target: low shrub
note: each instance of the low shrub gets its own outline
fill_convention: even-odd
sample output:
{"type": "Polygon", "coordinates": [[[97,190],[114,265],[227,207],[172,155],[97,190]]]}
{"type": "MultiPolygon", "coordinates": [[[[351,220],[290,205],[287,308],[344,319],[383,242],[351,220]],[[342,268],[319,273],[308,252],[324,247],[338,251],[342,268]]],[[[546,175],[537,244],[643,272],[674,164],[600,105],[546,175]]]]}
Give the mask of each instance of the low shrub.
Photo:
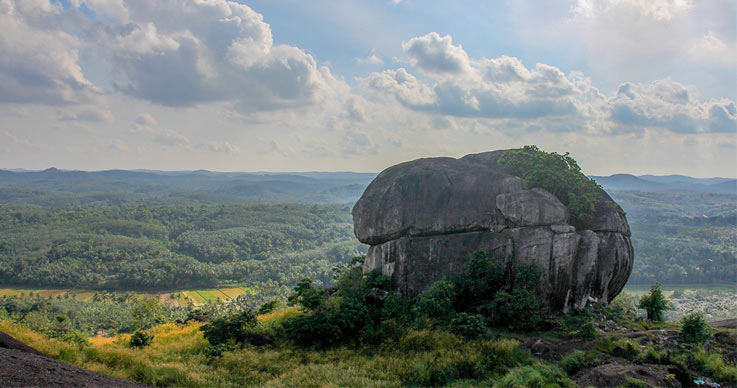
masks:
{"type": "Polygon", "coordinates": [[[509,368],[517,367],[523,365],[528,365],[532,363],[532,357],[529,351],[520,347],[520,342],[514,339],[502,339],[494,341],[486,341],[481,344],[481,352],[482,356],[481,361],[482,366],[486,369],[498,373],[503,373],[509,368]]]}
{"type": "Polygon", "coordinates": [[[623,338],[606,337],[598,342],[596,345],[596,350],[617,357],[633,360],[640,356],[641,350],[641,346],[636,342],[629,339],[623,338]]]}
{"type": "Polygon", "coordinates": [[[703,315],[699,313],[693,313],[683,317],[681,320],[681,330],[680,332],[681,338],[684,342],[695,343],[700,343],[707,339],[709,335],[706,321],[703,315]]]}
{"type": "Polygon", "coordinates": [[[721,354],[716,352],[708,352],[702,349],[698,348],[685,354],[685,362],[686,366],[692,369],[700,371],[720,382],[727,383],[737,383],[737,366],[732,365],[725,363],[721,354]]]}
{"type": "Polygon", "coordinates": [[[263,315],[268,314],[283,306],[283,305],[282,301],[278,300],[272,300],[267,302],[260,306],[257,312],[258,315],[263,315]]]}
{"type": "Polygon", "coordinates": [[[571,377],[581,370],[596,364],[598,362],[599,358],[595,352],[587,352],[579,350],[576,350],[567,354],[560,360],[558,364],[562,370],[564,370],[571,377]]]}
{"type": "Polygon", "coordinates": [[[645,382],[641,380],[634,378],[628,377],[626,380],[625,384],[617,388],[646,388],[650,386],[645,382]]]}
{"type": "Polygon", "coordinates": [[[590,320],[582,325],[578,333],[581,338],[591,340],[596,338],[600,335],[595,325],[593,320],[590,320]]]}
{"type": "Polygon", "coordinates": [[[244,343],[247,339],[249,334],[259,325],[256,315],[249,309],[233,315],[216,319],[200,328],[206,340],[212,345],[232,343],[244,343]]]}
{"type": "Polygon", "coordinates": [[[283,329],[286,337],[295,344],[306,348],[319,349],[326,349],[339,344],[341,341],[341,328],[335,324],[324,314],[309,314],[294,317],[284,322],[283,329]]]}
{"type": "Polygon", "coordinates": [[[434,319],[445,322],[449,322],[452,318],[455,312],[453,305],[455,297],[455,283],[448,281],[439,281],[434,284],[428,289],[420,294],[416,300],[414,308],[417,314],[421,316],[425,316],[434,319]]]}
{"type": "Polygon", "coordinates": [[[145,332],[146,331],[138,330],[133,333],[130,339],[129,343],[129,347],[140,348],[148,346],[152,343],[154,336],[145,332]]]}
{"type": "Polygon", "coordinates": [[[450,329],[453,333],[461,336],[467,339],[473,339],[485,335],[488,329],[483,318],[478,315],[463,313],[457,313],[450,323],[450,329]]]}
{"type": "Polygon", "coordinates": [[[510,292],[504,291],[497,292],[494,297],[487,306],[490,314],[490,320],[494,326],[505,327],[515,331],[533,331],[537,329],[539,324],[542,320],[542,315],[540,303],[538,297],[533,291],[525,289],[514,289],[510,292]]]}
{"type": "Polygon", "coordinates": [[[529,388],[552,388],[577,387],[560,369],[547,365],[541,364],[533,366],[524,366],[511,369],[498,381],[493,386],[493,388],[518,388],[522,387],[529,388]]]}
{"type": "Polygon", "coordinates": [[[426,352],[438,349],[453,349],[461,346],[461,341],[458,336],[444,331],[427,329],[411,330],[400,339],[398,348],[403,351],[410,352],[426,352]]]}

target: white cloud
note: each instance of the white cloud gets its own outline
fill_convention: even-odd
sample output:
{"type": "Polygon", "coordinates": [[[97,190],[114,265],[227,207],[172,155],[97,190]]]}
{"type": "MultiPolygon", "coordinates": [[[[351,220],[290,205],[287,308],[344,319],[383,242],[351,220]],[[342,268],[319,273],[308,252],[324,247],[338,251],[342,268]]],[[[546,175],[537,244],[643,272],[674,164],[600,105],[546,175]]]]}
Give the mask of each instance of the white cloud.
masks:
{"type": "Polygon", "coordinates": [[[222,153],[239,153],[240,149],[237,147],[226,141],[216,141],[208,141],[200,145],[200,149],[211,152],[222,153]]]}
{"type": "Polygon", "coordinates": [[[431,74],[441,75],[445,74],[454,75],[458,75],[469,71],[470,67],[468,56],[461,46],[452,44],[452,37],[448,35],[442,37],[436,32],[432,32],[422,36],[413,38],[405,42],[401,42],[404,50],[410,57],[412,63],[420,69],[431,74]]]}
{"type": "Polygon", "coordinates": [[[129,152],[130,150],[126,143],[119,139],[112,139],[108,144],[108,148],[118,151],[123,152],[129,152]]]}
{"type": "Polygon", "coordinates": [[[4,131],[0,131],[0,133],[6,140],[6,142],[17,145],[23,145],[27,146],[31,145],[29,141],[23,138],[17,136],[10,132],[6,130],[2,130],[4,131]]]}
{"type": "Polygon", "coordinates": [[[136,123],[140,125],[149,126],[153,126],[157,124],[157,121],[151,114],[147,113],[142,113],[136,117],[135,122],[136,123]]]}
{"type": "Polygon", "coordinates": [[[123,75],[117,83],[119,90],[136,97],[167,106],[188,106],[205,102],[223,100],[235,101],[238,108],[244,111],[260,111],[307,105],[320,101],[330,84],[336,82],[328,70],[319,67],[313,57],[298,47],[286,45],[274,45],[270,26],[263,21],[263,17],[244,4],[216,0],[191,3],[183,0],[173,0],[169,2],[153,2],[141,0],[131,0],[127,2],[131,23],[125,27],[126,31],[115,36],[117,46],[112,58],[118,72],[123,75]]]}
{"type": "Polygon", "coordinates": [[[376,66],[381,65],[384,63],[382,59],[377,56],[376,55],[374,51],[372,50],[371,54],[368,56],[364,58],[363,57],[359,57],[355,58],[355,61],[360,64],[369,65],[374,65],[376,66]]]}
{"type": "Polygon", "coordinates": [[[74,113],[68,112],[62,113],[60,117],[62,120],[77,121],[97,122],[104,123],[111,123],[115,121],[114,115],[110,110],[104,109],[87,109],[74,113]]]}
{"type": "MultiPolygon", "coordinates": [[[[641,133],[647,129],[660,129],[674,133],[693,133],[736,132],[737,125],[734,101],[726,99],[702,101],[695,88],[667,79],[646,83],[625,83],[614,93],[608,96],[594,87],[590,79],[579,72],[566,74],[556,67],[541,63],[530,69],[516,58],[506,56],[475,59],[468,57],[461,47],[452,45],[450,36],[440,39],[438,34],[432,33],[404,43],[405,50],[428,45],[415,42],[433,41],[432,55],[417,55],[416,67],[425,73],[429,82],[421,81],[404,68],[372,73],[358,84],[368,93],[393,98],[407,108],[418,112],[437,113],[450,117],[486,118],[509,121],[504,126],[511,128],[544,129],[551,132],[586,132],[602,134],[617,134],[627,132],[641,133]],[[436,65],[447,62],[445,58],[461,58],[464,60],[448,62],[462,65],[436,65]],[[441,58],[433,62],[426,58],[441,58]],[[441,71],[437,69],[450,69],[453,71],[441,71]]],[[[437,128],[449,127],[437,119],[431,124],[437,128]]]]}
{"type": "Polygon", "coordinates": [[[354,130],[349,130],[344,133],[342,140],[341,150],[344,156],[351,157],[359,155],[374,155],[378,154],[378,146],[369,135],[363,132],[354,130]]]}
{"type": "Polygon", "coordinates": [[[686,53],[694,63],[701,63],[710,65],[733,66],[737,66],[737,40],[734,39],[730,41],[719,37],[715,32],[709,31],[697,39],[694,39],[687,43],[687,48],[686,53]]]}
{"type": "Polygon", "coordinates": [[[154,142],[167,147],[188,147],[191,143],[188,137],[178,132],[170,130],[161,130],[153,139],[154,142]]]}
{"type": "Polygon", "coordinates": [[[83,44],[77,37],[61,29],[62,24],[57,19],[61,18],[63,12],[59,6],[41,0],[25,1],[4,0],[0,6],[0,25],[4,26],[0,37],[0,102],[56,104],[65,104],[85,102],[93,100],[100,95],[100,89],[94,86],[84,75],[78,63],[79,49],[83,44]]]}
{"type": "Polygon", "coordinates": [[[604,14],[617,12],[627,13],[633,15],[640,15],[655,20],[671,20],[676,16],[685,12],[693,7],[693,2],[688,0],[578,0],[577,4],[573,7],[572,12],[575,17],[582,19],[594,19],[604,14]]]}

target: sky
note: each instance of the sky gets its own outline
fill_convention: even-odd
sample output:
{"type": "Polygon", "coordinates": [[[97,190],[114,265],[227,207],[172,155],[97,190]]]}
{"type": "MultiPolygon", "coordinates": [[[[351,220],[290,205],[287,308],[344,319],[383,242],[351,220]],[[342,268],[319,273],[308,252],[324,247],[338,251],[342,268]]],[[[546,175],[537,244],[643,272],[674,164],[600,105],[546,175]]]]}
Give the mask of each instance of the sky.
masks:
{"type": "Polygon", "coordinates": [[[547,151],[570,152],[588,175],[607,175],[615,173],[737,177],[737,1],[641,0],[514,1],[346,0],[246,0],[0,0],[0,168],[131,169],[242,171],[380,171],[394,164],[422,157],[462,155],[534,144],[547,151]]]}

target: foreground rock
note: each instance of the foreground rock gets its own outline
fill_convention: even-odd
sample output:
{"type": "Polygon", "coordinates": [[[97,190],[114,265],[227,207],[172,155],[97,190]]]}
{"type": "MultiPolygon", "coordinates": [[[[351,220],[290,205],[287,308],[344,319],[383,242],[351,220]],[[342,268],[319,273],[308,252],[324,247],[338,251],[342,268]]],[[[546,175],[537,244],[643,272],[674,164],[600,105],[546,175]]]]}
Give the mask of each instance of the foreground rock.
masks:
{"type": "Polygon", "coordinates": [[[489,251],[510,269],[519,263],[537,263],[543,270],[548,283],[540,288],[550,307],[557,310],[582,307],[590,300],[609,302],[622,290],[631,272],[633,256],[629,226],[621,209],[602,189],[593,218],[580,225],[570,225],[568,209],[550,192],[536,188],[527,191],[521,178],[507,174],[498,166],[497,161],[503,151],[493,151],[459,158],[426,158],[400,164],[386,169],[373,180],[353,209],[355,233],[359,240],[370,245],[364,267],[365,271],[376,269],[390,277],[397,290],[408,296],[415,296],[437,281],[463,271],[472,253],[480,249],[489,251]]]}
{"type": "Polygon", "coordinates": [[[139,388],[144,386],[66,364],[50,358],[5,334],[0,331],[0,381],[3,387],[82,387],[139,388]]]}

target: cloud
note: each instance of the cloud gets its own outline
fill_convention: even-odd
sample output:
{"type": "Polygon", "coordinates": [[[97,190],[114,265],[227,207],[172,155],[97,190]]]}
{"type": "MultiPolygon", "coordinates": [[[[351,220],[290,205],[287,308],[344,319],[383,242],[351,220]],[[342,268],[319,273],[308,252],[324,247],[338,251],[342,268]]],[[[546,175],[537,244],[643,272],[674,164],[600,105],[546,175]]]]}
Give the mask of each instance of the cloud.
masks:
{"type": "Polygon", "coordinates": [[[693,2],[689,0],[579,0],[572,9],[572,13],[576,18],[583,19],[594,19],[603,15],[617,12],[628,13],[632,15],[638,15],[650,19],[658,21],[667,21],[687,11],[693,7],[693,2]]]}
{"type": "Polygon", "coordinates": [[[246,5],[224,0],[195,1],[181,0],[160,1],[136,0],[71,0],[68,8],[43,0],[3,0],[0,11],[3,32],[0,39],[0,102],[55,104],[79,104],[100,98],[105,91],[86,78],[81,66],[80,53],[85,52],[92,61],[84,64],[110,71],[109,85],[103,87],[164,106],[181,107],[217,101],[230,101],[240,110],[246,112],[269,111],[317,104],[333,93],[330,89],[339,89],[342,82],[304,50],[290,45],[275,45],[270,28],[261,15],[246,5]]]}
{"type": "Polygon", "coordinates": [[[29,141],[23,138],[17,136],[10,132],[6,130],[2,130],[4,131],[0,131],[0,135],[2,135],[6,140],[6,142],[13,144],[19,145],[30,146],[31,144],[29,141]]]}
{"type": "Polygon", "coordinates": [[[121,92],[165,106],[190,106],[195,104],[221,100],[236,101],[236,106],[245,111],[264,111],[306,105],[320,101],[322,91],[332,83],[338,82],[326,68],[318,67],[315,59],[300,48],[287,45],[274,45],[270,26],[263,21],[263,17],[244,4],[219,0],[192,2],[177,0],[166,2],[152,2],[145,0],[129,0],[127,4],[130,20],[114,38],[113,62],[117,70],[124,77],[115,84],[121,92]]]}
{"type": "Polygon", "coordinates": [[[460,45],[452,45],[452,36],[448,35],[442,37],[436,32],[432,32],[422,36],[413,38],[405,42],[402,42],[402,47],[409,56],[412,63],[420,69],[430,74],[443,75],[441,74],[458,75],[466,72],[470,70],[469,57],[460,45]]]}
{"type": "Polygon", "coordinates": [[[382,72],[376,72],[372,73],[367,77],[360,81],[366,89],[385,93],[394,96],[398,101],[404,105],[414,109],[427,109],[436,104],[436,97],[431,87],[421,82],[404,68],[400,68],[395,70],[386,70],[382,72]]]}
{"type": "Polygon", "coordinates": [[[239,153],[240,149],[237,147],[226,141],[207,141],[207,142],[200,144],[199,148],[206,151],[220,153],[239,153]]]}
{"type": "Polygon", "coordinates": [[[381,65],[383,64],[383,60],[377,56],[372,52],[368,57],[362,58],[364,57],[359,57],[355,58],[355,61],[360,64],[369,65],[381,65]]]}
{"type": "Polygon", "coordinates": [[[94,122],[111,123],[115,121],[114,114],[109,110],[105,110],[92,109],[88,110],[84,110],[74,113],[64,113],[60,116],[61,120],[94,122]]]}
{"type": "Polygon", "coordinates": [[[175,131],[169,130],[163,130],[153,137],[153,141],[156,143],[162,145],[166,147],[188,147],[191,143],[187,137],[180,133],[175,131]]]}
{"type": "MultiPolygon", "coordinates": [[[[505,120],[518,120],[503,124],[507,128],[546,130],[553,132],[587,132],[603,134],[640,133],[647,129],[660,129],[679,134],[735,132],[737,128],[734,101],[727,99],[703,101],[695,88],[667,79],[646,83],[624,83],[611,95],[602,94],[580,71],[566,74],[557,67],[542,63],[529,68],[517,58],[506,56],[495,58],[470,58],[459,45],[453,45],[451,36],[441,37],[435,32],[404,42],[403,47],[415,57],[414,62],[417,69],[426,75],[422,81],[405,68],[375,72],[360,80],[359,86],[366,94],[393,99],[406,108],[419,112],[438,114],[448,117],[505,120]],[[428,52],[433,54],[416,54],[428,52]]],[[[443,128],[442,123],[436,119],[432,127],[443,128]]],[[[660,14],[651,17],[667,17],[660,14]]],[[[649,12],[667,12],[653,10],[649,12]]]]}
{"type": "Polygon", "coordinates": [[[464,117],[507,118],[533,118],[574,114],[577,109],[576,98],[582,93],[564,73],[555,67],[539,63],[532,69],[528,69],[519,59],[507,56],[491,59],[483,58],[472,61],[460,45],[453,45],[451,36],[441,37],[435,32],[403,42],[403,47],[413,59],[416,67],[427,75],[433,83],[424,83],[403,68],[372,73],[360,82],[366,89],[394,97],[402,104],[411,109],[464,117]]]}
{"type": "Polygon", "coordinates": [[[130,151],[129,147],[126,144],[126,143],[119,139],[114,139],[109,142],[108,147],[109,148],[115,150],[115,151],[126,152],[130,151]]]}
{"type": "Polygon", "coordinates": [[[151,114],[147,113],[142,113],[136,117],[135,122],[137,124],[145,126],[153,126],[157,124],[157,121],[151,114]]]}
{"type": "Polygon", "coordinates": [[[737,113],[734,102],[727,99],[717,100],[701,101],[697,98],[698,92],[692,87],[687,87],[669,79],[665,79],[645,84],[638,84],[626,83],[621,86],[616,94],[609,99],[605,109],[611,113],[609,117],[619,131],[641,130],[647,127],[662,128],[675,133],[715,133],[719,132],[732,133],[737,132],[737,113]]]}
{"type": "Polygon", "coordinates": [[[75,36],[63,30],[61,20],[63,11],[60,5],[41,0],[5,0],[0,5],[0,25],[4,26],[0,37],[0,103],[35,103],[57,105],[87,102],[94,100],[100,96],[101,90],[92,84],[84,75],[78,63],[79,50],[83,43],[75,36]]]}
{"type": "Polygon", "coordinates": [[[700,37],[687,42],[686,54],[690,60],[696,63],[701,63],[710,65],[733,66],[737,66],[737,40],[734,39],[730,41],[718,36],[714,31],[709,31],[700,37]]]}
{"type": "MultiPolygon", "coordinates": [[[[698,73],[706,73],[718,79],[725,79],[725,71],[732,73],[737,61],[737,37],[734,32],[736,27],[734,15],[737,7],[733,1],[644,0],[580,0],[571,10],[571,18],[564,28],[569,28],[568,33],[577,35],[574,39],[582,42],[587,52],[589,66],[599,81],[608,80],[612,84],[619,84],[626,80],[642,82],[660,78],[667,74],[678,74],[685,79],[693,79],[693,66],[699,66],[698,73]]],[[[700,76],[702,84],[710,82],[700,76]]],[[[720,88],[714,83],[713,88],[720,88]]]]}
{"type": "Polygon", "coordinates": [[[341,150],[344,156],[369,155],[374,155],[378,154],[378,145],[365,133],[354,130],[348,130],[343,134],[341,145],[341,150]]]}

